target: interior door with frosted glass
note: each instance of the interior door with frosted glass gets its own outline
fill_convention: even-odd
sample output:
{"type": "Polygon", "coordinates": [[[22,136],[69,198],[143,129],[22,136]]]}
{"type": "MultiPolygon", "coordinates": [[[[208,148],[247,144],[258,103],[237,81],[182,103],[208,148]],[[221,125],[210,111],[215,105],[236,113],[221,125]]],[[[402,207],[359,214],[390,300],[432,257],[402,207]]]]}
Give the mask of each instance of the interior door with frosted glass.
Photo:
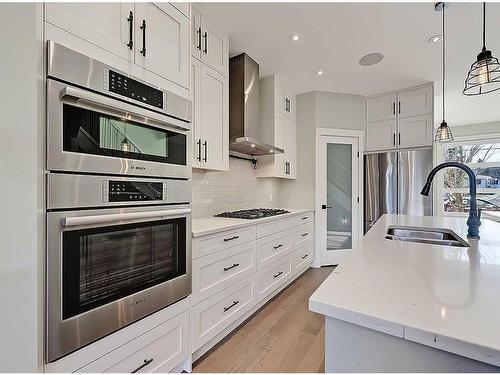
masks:
{"type": "Polygon", "coordinates": [[[318,215],[319,242],[321,265],[338,265],[357,243],[359,236],[359,177],[358,138],[321,136],[319,144],[318,176],[320,185],[319,190],[320,205],[318,215]]]}

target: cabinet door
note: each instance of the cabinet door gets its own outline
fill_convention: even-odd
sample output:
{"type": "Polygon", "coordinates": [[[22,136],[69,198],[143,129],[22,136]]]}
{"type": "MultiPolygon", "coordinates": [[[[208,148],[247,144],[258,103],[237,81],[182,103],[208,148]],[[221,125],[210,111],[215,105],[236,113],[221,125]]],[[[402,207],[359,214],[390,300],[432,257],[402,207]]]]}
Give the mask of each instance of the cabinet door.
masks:
{"type": "Polygon", "coordinates": [[[366,117],[367,121],[377,121],[389,119],[392,119],[396,117],[396,94],[388,94],[390,95],[385,95],[369,98],[366,101],[366,117]]]}
{"type": "Polygon", "coordinates": [[[199,12],[193,8],[191,10],[191,53],[193,57],[201,58],[202,42],[201,16],[199,12]]]}
{"type": "Polygon", "coordinates": [[[433,115],[427,115],[418,117],[399,119],[398,122],[398,147],[403,148],[425,146],[432,145],[433,121],[433,115]]]}
{"type": "Polygon", "coordinates": [[[433,90],[432,86],[428,86],[420,88],[406,91],[398,93],[398,117],[401,118],[420,116],[429,114],[433,112],[433,90]]]}
{"type": "Polygon", "coordinates": [[[275,112],[274,133],[274,146],[285,150],[284,153],[277,154],[273,156],[274,160],[275,176],[278,177],[287,177],[286,170],[286,135],[285,131],[287,125],[286,124],[287,119],[284,115],[278,112],[275,112]]]}
{"type": "Polygon", "coordinates": [[[227,36],[219,31],[202,15],[201,20],[202,40],[201,59],[206,63],[228,78],[229,71],[228,67],[229,53],[229,40],[227,36]]]}
{"type": "Polygon", "coordinates": [[[192,59],[191,64],[191,89],[192,111],[192,147],[193,153],[192,166],[195,168],[203,168],[202,163],[202,142],[200,114],[200,88],[201,62],[195,59],[192,59]]]}
{"type": "Polygon", "coordinates": [[[385,121],[372,122],[366,124],[366,141],[367,145],[366,147],[367,151],[383,150],[392,149],[396,147],[396,120],[387,120],[385,121]]]}
{"type": "Polygon", "coordinates": [[[147,3],[136,3],[135,41],[135,62],[148,70],[184,87],[189,88],[189,59],[190,51],[189,28],[190,20],[169,3],[161,3],[157,4],[147,3]],[[145,31],[143,26],[145,23],[146,26],[145,31]]]}
{"type": "Polygon", "coordinates": [[[289,163],[288,168],[288,174],[285,176],[292,179],[295,179],[297,175],[297,128],[295,123],[288,118],[286,122],[285,135],[286,139],[285,150],[285,157],[287,162],[289,163]]]}
{"type": "Polygon", "coordinates": [[[204,64],[201,63],[200,78],[200,98],[198,103],[200,110],[200,124],[202,144],[202,167],[207,169],[220,170],[228,170],[229,146],[229,88],[228,79],[204,64]]]}
{"type": "Polygon", "coordinates": [[[127,45],[133,36],[130,33],[130,22],[136,23],[136,19],[130,20],[130,12],[134,12],[134,3],[57,3],[49,2],[45,4],[45,20],[50,23],[83,39],[117,55],[128,60],[133,61],[133,50],[127,45]]]}

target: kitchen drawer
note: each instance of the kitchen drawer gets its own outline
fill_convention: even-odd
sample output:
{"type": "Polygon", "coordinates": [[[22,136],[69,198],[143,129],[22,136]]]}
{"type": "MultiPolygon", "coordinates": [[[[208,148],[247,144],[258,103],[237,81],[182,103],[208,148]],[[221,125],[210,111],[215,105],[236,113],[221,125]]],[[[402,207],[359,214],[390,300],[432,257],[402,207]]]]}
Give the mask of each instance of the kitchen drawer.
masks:
{"type": "Polygon", "coordinates": [[[291,234],[290,230],[285,230],[266,237],[262,238],[257,241],[257,268],[262,269],[274,262],[278,260],[291,252],[291,234]]]}
{"type": "Polygon", "coordinates": [[[230,286],[255,272],[256,268],[256,248],[255,241],[253,241],[193,260],[192,285],[193,286],[191,299],[193,304],[205,299],[230,286]]]}
{"type": "Polygon", "coordinates": [[[225,249],[251,241],[255,239],[255,226],[248,226],[240,228],[234,229],[205,236],[193,238],[193,259],[220,251],[225,249]]]}
{"type": "Polygon", "coordinates": [[[306,243],[302,246],[293,252],[291,256],[292,268],[292,273],[298,272],[301,269],[312,262],[313,254],[313,241],[311,240],[306,243]]]}
{"type": "Polygon", "coordinates": [[[257,238],[260,238],[276,233],[290,228],[291,224],[291,221],[289,217],[283,219],[273,220],[259,224],[257,226],[257,238]]]}
{"type": "Polygon", "coordinates": [[[274,263],[265,269],[264,269],[258,273],[258,292],[257,301],[258,301],[265,297],[275,290],[286,281],[289,277],[291,273],[291,259],[289,255],[284,258],[274,263]]]}
{"type": "Polygon", "coordinates": [[[312,222],[314,219],[314,212],[312,211],[308,212],[307,212],[300,215],[294,216],[291,219],[291,225],[293,226],[297,226],[306,223],[312,222]]]}
{"type": "Polygon", "coordinates": [[[189,310],[182,313],[139,336],[84,367],[79,369],[78,372],[88,373],[93,372],[130,373],[142,366],[137,372],[169,371],[174,368],[187,358],[188,358],[190,349],[189,342],[189,310]]]}
{"type": "Polygon", "coordinates": [[[313,222],[309,223],[303,224],[292,229],[292,247],[295,249],[310,240],[314,239],[314,223],[313,222]]]}
{"type": "Polygon", "coordinates": [[[255,303],[255,296],[254,277],[251,276],[192,307],[191,311],[192,327],[192,349],[195,351],[205,344],[232,323],[248,311],[255,303]]]}

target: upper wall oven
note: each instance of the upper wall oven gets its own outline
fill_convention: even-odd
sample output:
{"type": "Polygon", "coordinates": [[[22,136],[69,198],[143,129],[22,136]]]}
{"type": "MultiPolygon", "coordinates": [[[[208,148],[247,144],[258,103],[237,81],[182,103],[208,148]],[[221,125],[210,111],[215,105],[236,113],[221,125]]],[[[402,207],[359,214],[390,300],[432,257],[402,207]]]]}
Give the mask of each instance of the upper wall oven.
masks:
{"type": "Polygon", "coordinates": [[[191,168],[189,155],[191,120],[191,102],[179,96],[145,83],[122,72],[58,44],[48,41],[47,119],[47,169],[51,171],[120,175],[183,178],[191,178],[191,168]]]}

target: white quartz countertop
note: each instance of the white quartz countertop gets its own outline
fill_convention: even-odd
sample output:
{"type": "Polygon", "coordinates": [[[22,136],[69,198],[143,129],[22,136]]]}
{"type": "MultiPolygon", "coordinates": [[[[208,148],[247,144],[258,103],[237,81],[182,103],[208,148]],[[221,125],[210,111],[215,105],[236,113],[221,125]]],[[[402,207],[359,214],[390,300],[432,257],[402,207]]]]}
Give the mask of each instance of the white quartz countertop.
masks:
{"type": "Polygon", "coordinates": [[[364,237],[343,263],[336,268],[310,298],[309,303],[310,309],[321,314],[494,365],[500,366],[500,224],[484,218],[480,226],[480,241],[469,241],[472,246],[465,248],[395,241],[384,239],[389,225],[399,225],[440,228],[449,228],[466,240],[466,218],[436,217],[422,217],[399,215],[384,215],[364,237]]]}
{"type": "Polygon", "coordinates": [[[281,219],[309,212],[313,213],[313,209],[284,209],[291,212],[289,213],[257,219],[237,219],[217,217],[196,218],[192,220],[192,237],[198,237],[223,231],[246,226],[254,225],[262,223],[281,219]]]}

